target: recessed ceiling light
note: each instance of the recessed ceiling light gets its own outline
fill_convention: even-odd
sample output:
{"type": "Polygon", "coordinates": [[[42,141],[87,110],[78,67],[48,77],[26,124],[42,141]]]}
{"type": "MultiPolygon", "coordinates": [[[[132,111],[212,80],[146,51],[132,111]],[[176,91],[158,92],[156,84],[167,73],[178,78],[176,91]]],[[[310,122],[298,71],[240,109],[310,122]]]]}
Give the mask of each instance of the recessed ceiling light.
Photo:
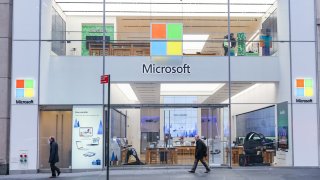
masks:
{"type": "Polygon", "coordinates": [[[160,93],[160,95],[164,96],[177,95],[211,95],[213,94],[222,87],[224,86],[224,83],[205,83],[207,84],[202,83],[198,83],[178,84],[171,84],[167,83],[169,84],[161,84],[160,93]]]}

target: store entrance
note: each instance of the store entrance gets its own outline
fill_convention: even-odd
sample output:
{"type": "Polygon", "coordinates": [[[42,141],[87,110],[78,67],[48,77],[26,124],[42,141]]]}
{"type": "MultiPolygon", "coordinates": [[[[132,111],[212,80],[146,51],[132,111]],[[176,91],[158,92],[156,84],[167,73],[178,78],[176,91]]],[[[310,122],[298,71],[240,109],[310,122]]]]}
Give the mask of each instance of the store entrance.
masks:
{"type": "MultiPolygon", "coordinates": [[[[123,114],[126,114],[126,133],[124,137],[111,136],[110,153],[110,161],[111,166],[141,165],[148,166],[178,166],[185,165],[190,166],[194,163],[195,147],[195,135],[199,135],[208,148],[206,161],[211,166],[221,166],[230,167],[230,153],[228,150],[230,146],[229,113],[229,106],[225,104],[137,104],[137,105],[132,104],[128,105],[112,105],[112,109],[115,109],[123,114]]],[[[114,132],[120,132],[121,125],[118,125],[111,116],[111,134],[117,134],[114,132]]]]}
{"type": "Polygon", "coordinates": [[[39,142],[40,151],[39,162],[39,169],[49,169],[50,167],[49,163],[48,163],[50,151],[50,147],[48,143],[48,139],[50,136],[54,136],[59,146],[59,163],[56,165],[61,168],[71,168],[71,151],[72,143],[71,145],[72,139],[72,111],[65,110],[59,111],[44,110],[40,112],[40,122],[39,129],[40,133],[39,142]]]}

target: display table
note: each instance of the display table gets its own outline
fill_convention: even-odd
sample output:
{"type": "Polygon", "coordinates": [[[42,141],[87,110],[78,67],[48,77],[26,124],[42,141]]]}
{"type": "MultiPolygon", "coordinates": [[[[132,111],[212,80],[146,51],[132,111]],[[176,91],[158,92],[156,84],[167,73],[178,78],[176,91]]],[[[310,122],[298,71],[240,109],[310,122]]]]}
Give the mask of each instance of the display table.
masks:
{"type": "Polygon", "coordinates": [[[270,164],[274,162],[275,150],[265,150],[263,153],[264,164],[265,163],[270,163],[270,164]]]}
{"type": "MultiPolygon", "coordinates": [[[[239,164],[239,156],[240,154],[244,154],[244,151],[243,146],[235,146],[237,147],[232,147],[232,164],[237,165],[239,164]]],[[[275,150],[270,149],[269,151],[269,149],[264,151],[263,152],[263,162],[266,163],[270,163],[270,164],[274,162],[274,160],[275,150]]]]}
{"type": "Polygon", "coordinates": [[[194,158],[195,152],[195,146],[178,146],[174,147],[177,149],[177,154],[180,155],[192,155],[194,158]]]}
{"type": "Polygon", "coordinates": [[[146,164],[153,164],[164,163],[177,164],[177,153],[176,148],[167,148],[161,147],[159,148],[146,148],[146,159],[145,157],[146,164]]]}
{"type": "Polygon", "coordinates": [[[125,161],[128,149],[126,148],[122,148],[121,151],[121,162],[119,163],[124,163],[125,161]]]}
{"type": "Polygon", "coordinates": [[[239,162],[239,156],[241,153],[242,155],[244,150],[243,146],[235,146],[237,147],[232,147],[232,164],[237,164],[238,166],[239,162]]]}

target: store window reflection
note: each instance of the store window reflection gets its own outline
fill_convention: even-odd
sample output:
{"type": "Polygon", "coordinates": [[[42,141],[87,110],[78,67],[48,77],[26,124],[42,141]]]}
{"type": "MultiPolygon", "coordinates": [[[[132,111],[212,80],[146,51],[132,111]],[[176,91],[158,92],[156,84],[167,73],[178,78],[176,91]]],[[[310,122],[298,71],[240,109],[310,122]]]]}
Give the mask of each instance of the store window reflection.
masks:
{"type": "Polygon", "coordinates": [[[276,150],[277,142],[276,144],[275,123],[276,125],[275,116],[275,106],[268,107],[241,114],[236,115],[235,118],[236,129],[235,136],[233,143],[232,152],[233,156],[232,161],[233,166],[244,166],[255,165],[266,166],[274,163],[274,158],[276,150]]]}

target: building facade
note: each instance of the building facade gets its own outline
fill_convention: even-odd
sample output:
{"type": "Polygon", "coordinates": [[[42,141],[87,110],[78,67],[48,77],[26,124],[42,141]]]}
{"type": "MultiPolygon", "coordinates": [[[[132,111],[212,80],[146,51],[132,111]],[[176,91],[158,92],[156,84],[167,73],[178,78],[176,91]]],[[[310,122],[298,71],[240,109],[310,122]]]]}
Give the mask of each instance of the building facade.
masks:
{"type": "Polygon", "coordinates": [[[60,167],[73,170],[101,169],[105,163],[114,166],[129,163],[125,153],[133,151],[126,145],[131,144],[142,161],[148,165],[163,164],[167,166],[171,164],[188,165],[192,163],[194,143],[193,137],[197,134],[204,136],[210,151],[208,162],[212,166],[238,166],[247,136],[250,132],[255,132],[269,144],[264,144],[260,153],[264,159],[260,162],[251,162],[280,167],[319,167],[319,121],[317,65],[317,35],[316,2],[312,0],[291,0],[231,1],[227,0],[211,1],[123,1],[101,1],[93,2],[54,0],[14,0],[13,8],[11,107],[9,173],[36,172],[49,167],[47,162],[48,148],[47,140],[50,135],[55,136],[60,148],[60,167]],[[102,75],[109,75],[110,88],[100,82],[102,75]],[[106,146],[106,131],[110,137],[110,147],[106,146]],[[109,100],[112,109],[107,113],[109,100]]]}
{"type": "Polygon", "coordinates": [[[0,7],[1,11],[0,18],[1,23],[0,24],[1,28],[0,29],[0,85],[0,105],[1,103],[0,112],[0,142],[2,145],[0,153],[0,175],[8,173],[9,167],[9,144],[10,116],[10,112],[11,80],[11,49],[12,33],[11,29],[12,23],[12,0],[0,0],[0,7]]]}

